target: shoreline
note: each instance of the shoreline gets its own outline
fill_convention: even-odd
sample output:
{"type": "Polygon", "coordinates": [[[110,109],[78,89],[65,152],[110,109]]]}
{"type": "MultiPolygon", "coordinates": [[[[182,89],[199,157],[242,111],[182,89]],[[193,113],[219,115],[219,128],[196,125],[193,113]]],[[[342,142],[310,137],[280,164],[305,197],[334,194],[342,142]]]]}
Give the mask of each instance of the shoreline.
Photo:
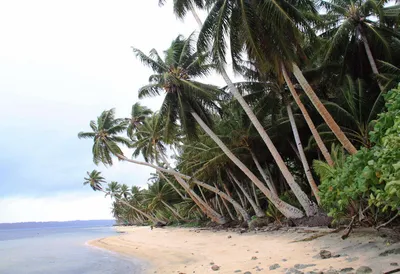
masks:
{"type": "Polygon", "coordinates": [[[391,254],[384,256],[378,256],[388,250],[400,250],[400,243],[388,244],[388,240],[378,236],[373,231],[363,230],[355,230],[348,239],[342,240],[339,233],[330,233],[310,241],[299,241],[319,234],[323,231],[328,232],[333,230],[317,228],[308,228],[303,230],[289,229],[271,232],[250,232],[242,234],[230,231],[214,231],[190,228],[156,228],[152,230],[148,227],[114,227],[119,232],[125,232],[118,235],[89,241],[86,243],[92,246],[108,250],[125,256],[132,257],[146,263],[142,268],[143,273],[180,273],[184,274],[195,273],[245,273],[249,271],[253,273],[302,273],[322,271],[327,274],[329,270],[339,271],[348,268],[350,273],[362,266],[370,267],[374,273],[382,273],[398,268],[395,263],[400,264],[400,254],[391,254]],[[331,251],[332,257],[327,259],[322,259],[320,255],[321,250],[331,251]]]}

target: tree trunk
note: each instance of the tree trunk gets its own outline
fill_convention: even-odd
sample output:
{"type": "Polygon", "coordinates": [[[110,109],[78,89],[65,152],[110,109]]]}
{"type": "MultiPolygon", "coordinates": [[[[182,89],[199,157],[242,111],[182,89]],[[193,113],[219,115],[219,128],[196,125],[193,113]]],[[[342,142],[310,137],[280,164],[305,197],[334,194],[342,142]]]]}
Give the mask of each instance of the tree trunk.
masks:
{"type": "MultiPolygon", "coordinates": [[[[160,220],[158,220],[155,218],[154,218],[148,214],[133,206],[122,199],[119,198],[114,195],[111,196],[113,197],[121,203],[127,206],[144,216],[150,220],[154,222],[158,222],[160,220]]],[[[103,193],[108,194],[110,194],[109,193],[103,190],[102,191],[103,193]]]]}
{"type": "Polygon", "coordinates": [[[262,210],[255,202],[251,197],[249,193],[247,192],[243,186],[237,179],[233,174],[232,172],[228,170],[228,174],[236,184],[241,190],[249,202],[253,209],[257,217],[265,217],[265,213],[262,210]]]}
{"type": "Polygon", "coordinates": [[[171,185],[171,186],[179,195],[183,200],[187,199],[171,181],[161,172],[157,171],[158,174],[165,180],[166,180],[169,185],[171,185]]]}
{"type": "Polygon", "coordinates": [[[320,203],[319,190],[313,178],[307,159],[305,155],[298,131],[293,114],[290,104],[287,104],[287,110],[294,137],[303,167],[308,181],[311,188],[318,203],[319,205],[320,203]]]}
{"type": "Polygon", "coordinates": [[[254,199],[258,207],[260,207],[260,205],[258,197],[256,191],[255,185],[252,183],[251,184],[252,191],[253,193],[254,199]]]}
{"type": "MultiPolygon", "coordinates": [[[[315,208],[312,203],[294,180],[294,178],[285,164],[282,158],[266,132],[261,124],[249,106],[231,80],[223,66],[220,66],[218,69],[233,95],[242,107],[265,143],[270,152],[293,192],[309,217],[316,213],[315,208]]],[[[284,212],[281,211],[286,217],[293,216],[293,218],[299,218],[299,216],[303,215],[298,209],[292,206],[288,207],[289,205],[278,199],[274,199],[276,203],[280,203],[280,210],[283,210],[284,212]]],[[[198,21],[199,27],[201,31],[203,25],[200,19],[198,21]]],[[[195,16],[196,12],[192,6],[191,10],[197,20],[199,18],[195,16]]],[[[264,193],[267,197],[271,196],[270,192],[265,188],[268,192],[264,193]]],[[[256,180],[262,184],[258,179],[256,180]]],[[[279,210],[279,206],[275,205],[278,208],[279,210]]],[[[219,138],[214,134],[215,137],[219,138]]],[[[247,171],[247,175],[249,175],[247,171]]],[[[256,185],[260,188],[260,186],[256,185]]]]}
{"type": "Polygon", "coordinates": [[[249,150],[253,159],[254,163],[255,163],[257,168],[262,176],[264,180],[268,186],[272,194],[277,195],[276,189],[274,185],[267,176],[261,166],[256,156],[250,148],[249,149],[249,150]]]}
{"type": "MultiPolygon", "coordinates": [[[[246,167],[229,149],[209,127],[202,120],[195,112],[191,112],[192,115],[197,122],[201,127],[214,141],[228,157],[232,161],[237,165],[242,171],[264,194],[275,206],[283,215],[289,218],[300,218],[304,215],[300,210],[284,202],[277,197],[271,194],[268,188],[246,167]]],[[[287,174],[285,175],[290,175],[292,177],[292,181],[288,182],[294,192],[305,210],[307,215],[311,216],[316,213],[315,208],[313,207],[311,202],[306,195],[294,181],[293,177],[290,173],[285,164],[283,164],[287,170],[287,174]]]]}
{"type": "Polygon", "coordinates": [[[377,68],[376,63],[372,54],[367,38],[364,33],[364,31],[361,26],[360,29],[362,30],[360,31],[362,40],[364,45],[369,62],[372,70],[375,76],[381,92],[385,91],[384,90],[383,86],[380,83],[378,78],[379,72],[377,68]]]}
{"type": "Polygon", "coordinates": [[[177,217],[182,220],[183,219],[184,219],[174,208],[167,203],[165,201],[161,200],[161,203],[165,206],[177,217]]]}
{"type": "Polygon", "coordinates": [[[322,153],[326,161],[329,165],[333,167],[334,163],[328,150],[318,132],[310,116],[309,115],[307,110],[301,101],[299,96],[296,91],[291,80],[290,79],[284,66],[282,64],[282,72],[286,83],[296,103],[301,111],[304,118],[315,140],[317,145],[322,153]]]}
{"type": "MultiPolygon", "coordinates": [[[[219,224],[225,224],[226,222],[225,218],[217,212],[210,206],[197,195],[191,188],[187,182],[182,179],[182,177],[177,174],[173,174],[173,175],[177,181],[185,190],[190,196],[194,202],[198,205],[203,212],[214,221],[219,224]]],[[[174,171],[165,157],[160,153],[162,160],[166,164],[168,168],[167,170],[170,171],[174,171]]],[[[156,166],[156,170],[161,168],[156,166]]]]}
{"type": "Polygon", "coordinates": [[[293,62],[293,73],[296,78],[306,94],[326,123],[346,150],[352,155],[356,153],[357,149],[353,145],[340,128],[339,126],[317,96],[297,65],[293,62]]]}

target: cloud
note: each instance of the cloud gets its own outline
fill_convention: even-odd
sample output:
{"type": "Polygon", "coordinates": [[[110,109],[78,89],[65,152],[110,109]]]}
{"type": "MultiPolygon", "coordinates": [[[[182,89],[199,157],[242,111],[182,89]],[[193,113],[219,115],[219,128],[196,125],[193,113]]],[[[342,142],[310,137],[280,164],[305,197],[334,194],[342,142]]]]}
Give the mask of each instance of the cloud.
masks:
{"type": "Polygon", "coordinates": [[[90,192],[88,188],[86,193],[81,193],[53,194],[52,196],[42,197],[33,197],[15,196],[4,198],[0,198],[0,222],[55,221],[80,220],[111,219],[113,218],[111,214],[111,200],[100,193],[90,192]]]}

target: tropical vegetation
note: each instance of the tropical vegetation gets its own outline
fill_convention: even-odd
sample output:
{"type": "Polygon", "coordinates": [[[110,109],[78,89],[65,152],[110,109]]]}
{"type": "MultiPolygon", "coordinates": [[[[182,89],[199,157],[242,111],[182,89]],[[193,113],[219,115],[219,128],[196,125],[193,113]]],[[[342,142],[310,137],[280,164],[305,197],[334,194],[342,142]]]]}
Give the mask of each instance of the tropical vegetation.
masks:
{"type": "Polygon", "coordinates": [[[386,225],[398,218],[400,206],[400,89],[396,86],[400,79],[400,32],[397,26],[400,18],[399,4],[373,0],[350,1],[346,0],[314,1],[272,0],[252,1],[226,0],[177,0],[173,2],[175,15],[182,18],[191,11],[199,25],[199,30],[188,37],[176,34],[169,47],[162,54],[152,49],[148,54],[134,47],[133,52],[138,60],[153,71],[149,78],[149,83],[138,90],[138,99],[162,95],[163,103],[159,110],[153,111],[139,102],[133,103],[130,118],[117,118],[114,109],[105,110],[89,124],[92,131],[79,133],[78,138],[93,139],[92,154],[94,163],[112,166],[114,159],[153,168],[146,188],[131,187],[112,181],[107,183],[99,171],[93,170],[84,181],[96,191],[102,191],[113,200],[112,213],[119,222],[129,224],[201,222],[209,220],[223,225],[231,221],[248,223],[253,218],[263,218],[278,222],[283,218],[295,219],[309,218],[326,213],[337,221],[349,220],[358,214],[361,223],[374,226],[386,225]],[[221,75],[227,85],[217,87],[207,79],[212,74],[221,75]],[[239,82],[232,80],[226,69],[232,70],[244,80],[239,82]],[[208,15],[203,24],[195,9],[203,9],[208,15]],[[128,149],[133,155],[126,155],[128,149]]]}

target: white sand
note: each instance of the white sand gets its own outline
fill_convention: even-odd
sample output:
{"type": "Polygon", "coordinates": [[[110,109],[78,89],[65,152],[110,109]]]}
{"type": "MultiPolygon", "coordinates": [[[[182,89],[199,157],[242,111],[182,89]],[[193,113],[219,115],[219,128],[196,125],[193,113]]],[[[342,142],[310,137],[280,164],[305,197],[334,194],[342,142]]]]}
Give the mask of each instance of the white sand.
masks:
{"type": "Polygon", "coordinates": [[[152,267],[143,268],[143,273],[233,273],[240,269],[242,274],[247,271],[253,273],[285,273],[297,264],[316,264],[300,270],[306,273],[310,271],[326,271],[332,268],[338,270],[348,267],[356,269],[361,266],[368,266],[372,268],[374,273],[382,273],[400,267],[389,265],[395,262],[400,263],[400,254],[382,257],[377,255],[384,251],[395,248],[400,248],[400,244],[388,244],[386,239],[379,237],[372,233],[356,231],[352,233],[347,240],[342,240],[339,233],[330,234],[308,242],[293,242],[297,240],[306,238],[321,232],[308,233],[296,231],[280,232],[282,231],[257,233],[252,232],[243,234],[232,232],[216,232],[194,229],[170,228],[156,228],[152,230],[148,227],[118,227],[118,231],[127,233],[116,236],[90,241],[89,244],[98,247],[103,248],[150,262],[152,267]],[[340,254],[339,258],[321,259],[318,254],[322,248],[331,251],[333,255],[340,254]],[[218,271],[212,271],[211,262],[221,267],[218,271]],[[277,269],[269,270],[270,266],[277,263],[281,266],[277,269]]]}

